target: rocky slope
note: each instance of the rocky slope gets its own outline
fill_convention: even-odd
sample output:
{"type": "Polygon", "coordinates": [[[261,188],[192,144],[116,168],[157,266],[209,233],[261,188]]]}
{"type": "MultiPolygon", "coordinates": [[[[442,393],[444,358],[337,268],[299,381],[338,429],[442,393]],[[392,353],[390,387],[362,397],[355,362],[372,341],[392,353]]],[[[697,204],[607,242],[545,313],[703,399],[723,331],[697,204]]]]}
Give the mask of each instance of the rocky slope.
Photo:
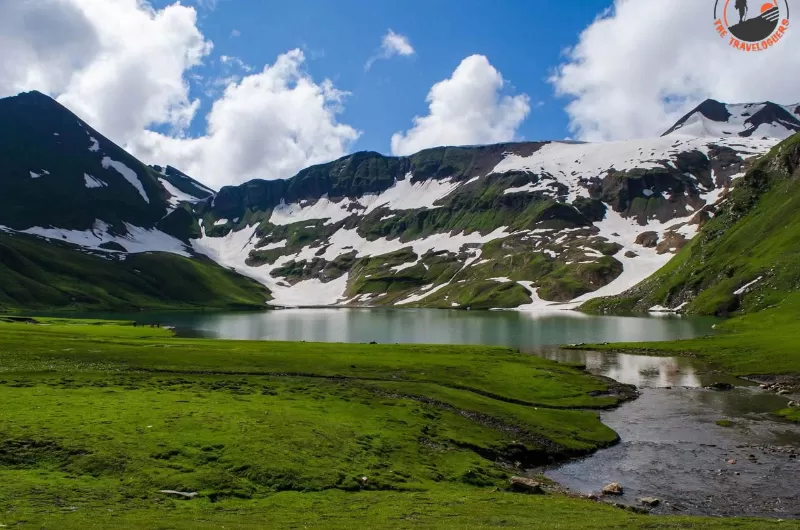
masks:
{"type": "Polygon", "coordinates": [[[571,308],[590,298],[621,293],[658,270],[714,216],[715,205],[751,162],[793,131],[791,122],[770,103],[755,105],[746,119],[740,107],[706,102],[662,137],[600,144],[537,142],[429,149],[408,157],[389,157],[367,151],[304,170],[290,180],[256,180],[215,193],[175,169],[144,166],[48,97],[34,92],[0,101],[0,164],[8,169],[0,177],[0,197],[15,197],[0,205],[0,224],[10,234],[24,233],[69,242],[119,261],[130,253],[160,251],[191,258],[206,257],[268,287],[277,305],[383,305],[476,308],[571,308]],[[708,123],[729,123],[742,121],[741,130],[715,130],[708,123]],[[60,208],[52,208],[53,196],[59,197],[60,208]],[[12,124],[23,134],[11,135],[12,124]],[[705,132],[695,130],[702,120],[705,132]]]}

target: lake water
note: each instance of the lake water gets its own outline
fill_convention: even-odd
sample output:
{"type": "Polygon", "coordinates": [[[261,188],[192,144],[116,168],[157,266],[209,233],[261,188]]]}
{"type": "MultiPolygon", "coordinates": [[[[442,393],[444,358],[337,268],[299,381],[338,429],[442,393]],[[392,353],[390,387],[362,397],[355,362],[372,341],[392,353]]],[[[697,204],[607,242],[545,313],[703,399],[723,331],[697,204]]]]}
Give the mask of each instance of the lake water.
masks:
{"type": "Polygon", "coordinates": [[[546,345],[574,343],[630,341],[654,341],[696,337],[710,333],[717,319],[673,316],[653,317],[630,317],[590,316],[575,312],[453,311],[434,309],[286,309],[254,313],[242,312],[192,312],[113,314],[90,314],[91,318],[113,318],[133,320],[143,323],[175,326],[180,335],[228,339],[271,340],[362,343],[374,341],[380,343],[479,344],[507,346],[528,349],[546,345]]]}

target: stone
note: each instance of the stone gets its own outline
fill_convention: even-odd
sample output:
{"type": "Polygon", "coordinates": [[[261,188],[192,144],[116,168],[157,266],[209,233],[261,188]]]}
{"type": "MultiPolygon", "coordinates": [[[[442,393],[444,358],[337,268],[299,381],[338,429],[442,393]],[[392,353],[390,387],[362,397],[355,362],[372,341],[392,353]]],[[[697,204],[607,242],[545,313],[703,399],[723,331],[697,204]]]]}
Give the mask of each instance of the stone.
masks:
{"type": "Polygon", "coordinates": [[[514,476],[510,480],[511,489],[515,491],[534,494],[543,494],[544,492],[540,483],[532,479],[524,477],[514,476]]]}
{"type": "Polygon", "coordinates": [[[661,501],[657,498],[653,497],[643,497],[638,499],[638,502],[643,505],[650,507],[655,507],[659,505],[661,501]]]}
{"type": "Polygon", "coordinates": [[[624,490],[622,486],[618,482],[613,482],[603,487],[602,492],[605,495],[622,495],[624,490]]]}

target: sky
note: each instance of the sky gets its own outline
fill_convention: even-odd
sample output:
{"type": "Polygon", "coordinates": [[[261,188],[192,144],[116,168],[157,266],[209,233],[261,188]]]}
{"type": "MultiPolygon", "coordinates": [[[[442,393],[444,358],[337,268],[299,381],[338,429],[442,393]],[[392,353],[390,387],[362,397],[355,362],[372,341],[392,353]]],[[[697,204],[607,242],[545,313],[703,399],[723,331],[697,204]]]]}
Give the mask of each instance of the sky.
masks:
{"type": "Polygon", "coordinates": [[[707,96],[727,102],[774,101],[785,104],[800,102],[800,30],[793,27],[777,45],[759,54],[736,51],[714,32],[712,0],[585,0],[567,3],[539,0],[407,0],[403,2],[352,0],[83,0],[0,0],[0,98],[35,89],[49,94],[146,163],[173,165],[215,188],[256,178],[287,178],[308,165],[326,162],[355,151],[370,150],[389,155],[406,155],[434,146],[559,139],[605,141],[658,135],[707,96]]]}

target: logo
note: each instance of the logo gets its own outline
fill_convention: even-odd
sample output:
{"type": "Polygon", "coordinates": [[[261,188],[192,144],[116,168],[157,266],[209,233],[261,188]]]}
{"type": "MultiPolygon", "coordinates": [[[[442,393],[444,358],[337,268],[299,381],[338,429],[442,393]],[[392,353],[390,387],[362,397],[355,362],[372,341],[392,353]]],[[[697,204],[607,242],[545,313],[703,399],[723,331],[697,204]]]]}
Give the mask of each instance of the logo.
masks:
{"type": "Polygon", "coordinates": [[[789,11],[788,0],[749,0],[716,0],[714,11],[714,24],[717,32],[721,38],[728,39],[730,46],[738,50],[749,52],[764,51],[773,46],[783,37],[789,26],[789,11]]]}

